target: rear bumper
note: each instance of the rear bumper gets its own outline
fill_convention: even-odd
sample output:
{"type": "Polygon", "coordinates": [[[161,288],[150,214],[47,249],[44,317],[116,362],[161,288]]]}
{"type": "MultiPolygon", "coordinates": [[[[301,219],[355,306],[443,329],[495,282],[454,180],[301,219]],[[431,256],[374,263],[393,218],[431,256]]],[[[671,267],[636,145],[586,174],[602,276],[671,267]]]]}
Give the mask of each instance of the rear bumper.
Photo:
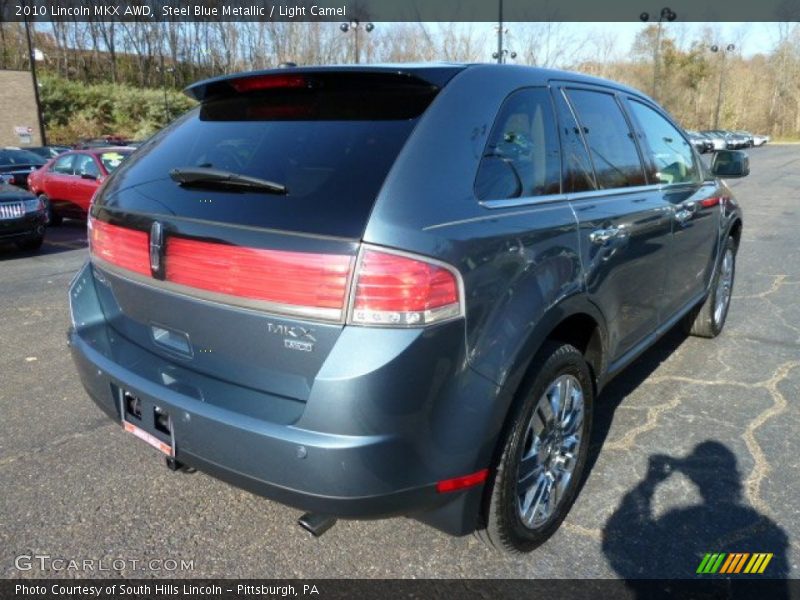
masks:
{"type": "MultiPolygon", "coordinates": [[[[111,418],[120,421],[117,389],[124,389],[141,398],[148,405],[155,404],[172,415],[177,459],[235,485],[300,509],[343,517],[366,518],[401,514],[441,502],[442,498],[431,485],[370,495],[342,496],[324,494],[314,483],[342,464],[349,466],[342,477],[353,480],[353,488],[359,488],[363,480],[374,477],[373,473],[362,472],[366,456],[390,452],[393,440],[378,437],[346,439],[268,422],[248,423],[248,418],[165,388],[111,361],[73,328],[68,334],[72,355],[86,389],[92,399],[111,418]]],[[[89,334],[95,343],[98,337],[115,334],[95,329],[89,334]]],[[[235,385],[229,391],[236,393],[235,385]]]]}
{"type": "MultiPolygon", "coordinates": [[[[391,397],[397,394],[386,374],[377,374],[387,386],[377,393],[372,371],[348,381],[336,381],[342,399],[329,388],[332,382],[322,382],[307,403],[260,392],[203,375],[151,353],[119,335],[104,319],[96,295],[89,265],[76,278],[69,295],[74,324],[68,335],[72,354],[86,390],[97,405],[114,420],[120,421],[119,389],[124,389],[141,398],[146,406],[155,405],[171,415],[177,460],[232,484],[299,509],[346,518],[377,518],[400,515],[415,517],[453,535],[463,535],[475,529],[483,486],[448,494],[436,493],[436,481],[469,473],[485,468],[490,445],[471,436],[454,415],[448,419],[458,431],[431,431],[433,417],[447,417],[447,407],[442,415],[430,415],[438,409],[426,401],[423,412],[401,415],[391,397]],[[374,394],[387,397],[385,415],[373,411],[382,400],[374,394]],[[337,422],[351,428],[343,433],[337,422]]],[[[494,395],[494,385],[468,369],[462,375],[474,381],[476,394],[494,395]]],[[[486,427],[487,419],[478,414],[474,427],[486,427]]],[[[468,411],[471,403],[462,390],[462,402],[468,411]]],[[[447,402],[448,390],[443,387],[440,401],[447,402]]]]}

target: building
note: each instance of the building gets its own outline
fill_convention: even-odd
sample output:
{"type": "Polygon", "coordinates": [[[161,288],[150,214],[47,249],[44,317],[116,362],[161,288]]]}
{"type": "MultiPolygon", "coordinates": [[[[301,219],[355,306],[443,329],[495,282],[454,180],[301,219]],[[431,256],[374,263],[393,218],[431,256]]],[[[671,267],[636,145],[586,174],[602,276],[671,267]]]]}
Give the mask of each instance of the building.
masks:
{"type": "Polygon", "coordinates": [[[33,86],[31,71],[0,70],[0,146],[41,146],[40,127],[33,86]]]}

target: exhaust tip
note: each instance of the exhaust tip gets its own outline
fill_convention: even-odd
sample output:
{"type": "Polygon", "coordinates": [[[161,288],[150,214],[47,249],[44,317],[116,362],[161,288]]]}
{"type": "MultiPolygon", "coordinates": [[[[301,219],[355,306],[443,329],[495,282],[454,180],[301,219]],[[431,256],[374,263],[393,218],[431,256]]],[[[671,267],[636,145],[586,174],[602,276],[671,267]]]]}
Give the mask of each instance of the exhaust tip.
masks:
{"type": "Polygon", "coordinates": [[[298,519],[298,525],[311,534],[313,537],[317,538],[321,536],[337,523],[337,519],[333,516],[310,513],[306,513],[298,519]]]}

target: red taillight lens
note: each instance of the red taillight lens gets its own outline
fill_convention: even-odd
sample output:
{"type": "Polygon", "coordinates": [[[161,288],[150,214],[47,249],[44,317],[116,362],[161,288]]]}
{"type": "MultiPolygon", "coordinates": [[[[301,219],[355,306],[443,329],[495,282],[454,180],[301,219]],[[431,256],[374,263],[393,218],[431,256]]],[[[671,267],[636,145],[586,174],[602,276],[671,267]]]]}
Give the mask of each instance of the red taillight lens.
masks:
{"type": "Polygon", "coordinates": [[[308,315],[340,319],[344,311],[349,275],[354,260],[352,256],[280,251],[232,246],[173,237],[167,240],[165,260],[167,281],[211,292],[259,301],[306,308],[308,315]]]}
{"type": "Polygon", "coordinates": [[[700,205],[705,208],[712,207],[724,203],[725,199],[724,197],[709,197],[711,198],[706,198],[700,201],[700,205]]]}
{"type": "Polygon", "coordinates": [[[459,281],[456,272],[447,267],[421,259],[370,249],[363,252],[356,275],[351,323],[396,326],[420,326],[462,315],[459,281]]]}
{"type": "MultiPolygon", "coordinates": [[[[168,235],[164,255],[164,279],[171,283],[224,296],[259,302],[264,309],[315,318],[343,321],[348,299],[348,288],[356,261],[352,255],[296,252],[235,246],[168,235]]],[[[424,258],[369,248],[362,251],[354,277],[352,309],[348,322],[352,324],[404,327],[419,327],[463,316],[463,299],[459,273],[451,267],[424,258]]],[[[149,235],[145,232],[121,227],[89,218],[90,251],[93,257],[112,265],[147,277],[151,277],[149,235]]]]}
{"type": "Polygon", "coordinates": [[[309,81],[306,77],[297,75],[268,75],[266,76],[257,76],[231,80],[229,83],[237,92],[243,93],[268,89],[285,88],[303,88],[309,86],[309,81]]]}
{"type": "Polygon", "coordinates": [[[90,251],[92,255],[112,265],[143,275],[150,276],[148,241],[148,233],[117,226],[90,218],[88,224],[90,251]]]}

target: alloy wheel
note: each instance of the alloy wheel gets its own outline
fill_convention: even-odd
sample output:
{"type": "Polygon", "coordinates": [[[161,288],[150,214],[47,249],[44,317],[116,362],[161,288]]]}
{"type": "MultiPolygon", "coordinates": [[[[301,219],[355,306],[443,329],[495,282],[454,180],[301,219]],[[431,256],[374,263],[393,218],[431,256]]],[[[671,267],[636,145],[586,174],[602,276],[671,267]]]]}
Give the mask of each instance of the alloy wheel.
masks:
{"type": "Polygon", "coordinates": [[[572,481],[582,442],[583,425],[585,406],[583,389],[578,379],[571,374],[564,374],[555,379],[538,401],[527,427],[518,473],[516,490],[518,515],[525,526],[530,529],[540,529],[551,519],[572,481]]]}

